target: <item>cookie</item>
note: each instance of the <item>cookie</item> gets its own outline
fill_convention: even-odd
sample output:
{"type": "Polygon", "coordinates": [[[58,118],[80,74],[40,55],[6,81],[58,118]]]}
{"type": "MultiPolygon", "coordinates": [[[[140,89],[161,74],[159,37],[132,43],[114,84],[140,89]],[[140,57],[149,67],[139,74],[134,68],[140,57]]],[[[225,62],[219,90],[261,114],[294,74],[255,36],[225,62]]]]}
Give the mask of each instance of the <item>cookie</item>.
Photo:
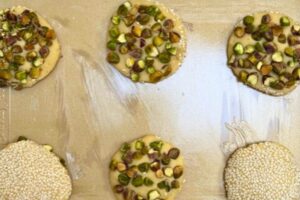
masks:
{"type": "Polygon", "coordinates": [[[149,0],[132,0],[126,2],[119,7],[116,13],[112,16],[110,26],[109,25],[107,48],[108,49],[107,60],[110,64],[114,65],[117,70],[130,79],[135,82],[141,82],[156,83],[174,74],[181,65],[185,56],[186,48],[186,35],[184,27],[178,16],[171,10],[160,3],[149,0]]]}
{"type": "Polygon", "coordinates": [[[60,52],[60,46],[53,29],[46,20],[35,12],[23,7],[19,6],[17,7],[13,7],[9,9],[0,10],[0,87],[10,86],[16,89],[20,89],[28,87],[31,87],[44,78],[54,69],[61,55],[60,52]]]}
{"type": "Polygon", "coordinates": [[[18,142],[10,144],[7,147],[0,151],[0,198],[3,199],[15,200],[19,199],[26,200],[39,200],[43,199],[60,200],[66,200],[70,197],[72,189],[71,180],[65,167],[61,163],[59,158],[55,154],[51,152],[52,147],[48,145],[41,145],[29,140],[23,140],[18,142]]]}
{"type": "Polygon", "coordinates": [[[300,67],[299,63],[300,59],[300,26],[294,22],[292,18],[282,14],[274,12],[262,12],[251,15],[245,16],[241,22],[235,27],[229,39],[227,52],[228,56],[228,63],[232,71],[239,81],[257,90],[270,95],[277,96],[285,95],[295,89],[300,79],[300,67]]]}
{"type": "Polygon", "coordinates": [[[110,174],[111,184],[116,197],[119,200],[132,200],[130,199],[147,200],[166,199],[170,200],[175,199],[176,194],[181,190],[183,183],[183,175],[184,169],[183,158],[179,149],[153,135],[149,135],[133,141],[129,143],[124,143],[120,149],[116,153],[113,157],[110,166],[110,174]]]}
{"type": "Polygon", "coordinates": [[[272,200],[276,199],[293,200],[292,194],[294,189],[300,184],[298,177],[297,169],[293,155],[287,148],[277,143],[269,142],[264,142],[260,143],[252,144],[246,147],[236,150],[227,161],[227,165],[224,174],[225,187],[228,200],[239,200],[243,199],[260,200],[272,200]]]}

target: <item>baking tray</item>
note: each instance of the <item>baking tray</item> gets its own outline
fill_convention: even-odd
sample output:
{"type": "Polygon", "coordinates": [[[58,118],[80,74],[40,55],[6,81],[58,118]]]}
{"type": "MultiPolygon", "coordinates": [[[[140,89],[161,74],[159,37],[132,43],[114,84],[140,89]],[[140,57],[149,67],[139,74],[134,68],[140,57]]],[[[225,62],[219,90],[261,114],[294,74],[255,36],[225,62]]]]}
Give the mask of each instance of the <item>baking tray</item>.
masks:
{"type": "Polygon", "coordinates": [[[122,76],[105,61],[106,53],[105,45],[107,28],[110,16],[122,1],[100,0],[9,0],[1,0],[0,6],[4,8],[16,5],[22,5],[36,10],[52,24],[62,45],[63,56],[54,72],[47,78],[32,88],[19,91],[0,89],[0,148],[9,142],[15,141],[19,135],[23,135],[38,142],[52,145],[58,155],[66,159],[73,181],[74,190],[71,200],[79,199],[90,200],[115,199],[108,183],[108,165],[111,157],[122,142],[131,140],[149,133],[154,133],[181,148],[185,157],[186,169],[185,173],[186,183],[177,200],[225,200],[222,177],[226,159],[231,150],[247,142],[266,140],[278,141],[290,148],[297,160],[300,160],[300,87],[285,97],[271,97],[257,92],[237,82],[226,64],[226,45],[227,39],[234,24],[246,14],[266,10],[273,10],[285,13],[300,22],[300,0],[209,0],[160,0],[164,4],[173,9],[184,21],[188,35],[188,45],[187,56],[183,65],[175,75],[158,84],[135,84],[122,76]]]}

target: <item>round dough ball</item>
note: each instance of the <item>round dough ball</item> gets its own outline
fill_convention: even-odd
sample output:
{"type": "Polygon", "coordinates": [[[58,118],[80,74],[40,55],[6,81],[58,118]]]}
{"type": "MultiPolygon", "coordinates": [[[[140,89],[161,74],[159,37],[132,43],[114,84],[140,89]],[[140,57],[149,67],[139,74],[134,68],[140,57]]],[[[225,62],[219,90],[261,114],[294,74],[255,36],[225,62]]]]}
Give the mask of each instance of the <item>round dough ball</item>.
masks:
{"type": "Polygon", "coordinates": [[[186,51],[186,34],[183,23],[177,15],[171,10],[166,7],[162,4],[151,0],[131,0],[122,4],[113,15],[109,26],[107,46],[108,51],[107,56],[107,60],[110,64],[114,65],[117,70],[130,79],[135,82],[141,82],[156,83],[174,74],[181,65],[183,61],[186,51]]]}
{"type": "Polygon", "coordinates": [[[149,135],[133,141],[129,143],[124,143],[120,149],[115,154],[112,159],[110,167],[110,179],[113,190],[118,200],[136,199],[143,200],[147,200],[166,199],[171,200],[175,199],[176,194],[180,191],[184,181],[183,176],[184,167],[183,158],[179,149],[174,147],[170,144],[153,135],[149,135]]]}
{"type": "Polygon", "coordinates": [[[60,163],[60,159],[53,153],[49,151],[49,146],[43,146],[29,140],[25,140],[10,144],[7,147],[0,151],[0,189],[1,199],[18,200],[20,199],[25,200],[39,200],[43,199],[60,200],[66,200],[70,197],[72,189],[71,180],[65,167],[60,163]]]}
{"type": "Polygon", "coordinates": [[[287,148],[279,144],[271,142],[264,142],[249,145],[249,146],[236,150],[231,156],[227,162],[227,165],[224,172],[225,186],[228,200],[245,200],[249,199],[254,200],[272,200],[276,199],[293,200],[295,199],[294,193],[296,188],[299,187],[299,176],[293,155],[291,153],[287,148]]]}
{"type": "Polygon", "coordinates": [[[246,16],[237,25],[234,29],[229,39],[227,48],[228,62],[232,71],[239,81],[257,90],[270,95],[277,96],[285,95],[295,89],[300,79],[300,67],[299,63],[300,59],[300,26],[293,21],[290,17],[276,12],[261,12],[246,16]]]}
{"type": "Polygon", "coordinates": [[[16,89],[31,87],[44,78],[54,69],[61,55],[60,45],[56,37],[55,31],[45,19],[33,11],[24,7],[18,6],[10,9],[0,10],[0,23],[2,27],[0,27],[0,87],[10,86],[16,89]]]}

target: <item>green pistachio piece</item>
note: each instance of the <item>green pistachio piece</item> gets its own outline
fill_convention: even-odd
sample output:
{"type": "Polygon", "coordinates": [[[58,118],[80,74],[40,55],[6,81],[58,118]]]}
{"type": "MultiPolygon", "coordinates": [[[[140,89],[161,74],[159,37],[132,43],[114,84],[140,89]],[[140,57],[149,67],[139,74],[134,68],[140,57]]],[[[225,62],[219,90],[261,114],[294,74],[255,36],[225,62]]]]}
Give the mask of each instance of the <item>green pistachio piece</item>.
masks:
{"type": "Polygon", "coordinates": [[[283,56],[281,52],[278,51],[276,52],[272,55],[272,60],[275,62],[283,62],[283,56]]]}
{"type": "Polygon", "coordinates": [[[0,79],[6,80],[10,80],[12,78],[12,74],[8,71],[10,70],[0,70],[0,79]]]}
{"type": "Polygon", "coordinates": [[[24,57],[20,55],[15,55],[13,58],[13,62],[18,65],[23,65],[25,62],[26,61],[24,57]]]}
{"type": "Polygon", "coordinates": [[[2,24],[2,29],[7,32],[10,31],[11,27],[12,26],[8,23],[10,22],[4,21],[2,24]]]}
{"type": "Polygon", "coordinates": [[[131,76],[131,80],[135,82],[138,82],[140,77],[139,74],[135,73],[132,73],[131,76]]]}
{"type": "Polygon", "coordinates": [[[242,44],[238,42],[238,43],[235,44],[233,48],[234,53],[237,55],[243,55],[244,53],[244,48],[242,44]]]}
{"type": "Polygon", "coordinates": [[[27,61],[31,62],[35,60],[37,57],[38,56],[36,51],[31,51],[27,53],[26,56],[27,61]]]}
{"type": "Polygon", "coordinates": [[[257,70],[261,70],[262,65],[263,67],[263,62],[261,61],[259,61],[256,65],[257,70]]]}
{"type": "Polygon", "coordinates": [[[269,26],[266,24],[261,24],[260,26],[259,24],[258,30],[260,33],[264,33],[268,31],[269,31],[269,26]]]}
{"type": "Polygon", "coordinates": [[[140,164],[139,163],[138,168],[141,173],[148,172],[150,168],[150,164],[145,162],[140,164]]]}
{"type": "Polygon", "coordinates": [[[125,17],[125,15],[126,17],[129,11],[128,7],[124,4],[122,5],[118,8],[117,14],[118,12],[118,15],[123,16],[125,17]]]}
{"type": "Polygon", "coordinates": [[[125,186],[129,184],[130,180],[130,177],[126,176],[128,175],[124,173],[121,173],[120,175],[119,173],[118,180],[121,185],[125,185],[125,186]]]}
{"type": "Polygon", "coordinates": [[[254,73],[253,73],[249,75],[247,79],[247,83],[253,86],[255,86],[257,84],[258,80],[258,75],[254,73]]]}
{"type": "Polygon", "coordinates": [[[125,35],[126,34],[120,34],[117,39],[118,42],[122,44],[126,43],[127,41],[125,35]]]}
{"type": "Polygon", "coordinates": [[[127,168],[125,164],[121,162],[117,163],[117,166],[116,167],[119,172],[122,172],[126,170],[127,168]]]}
{"type": "Polygon", "coordinates": [[[164,144],[162,141],[155,141],[150,143],[150,147],[156,151],[160,151],[162,148],[164,144]]]}
{"type": "Polygon", "coordinates": [[[161,195],[160,195],[159,191],[155,190],[150,190],[152,191],[149,191],[147,195],[148,199],[149,200],[158,200],[159,199],[161,195]]]}
{"type": "Polygon", "coordinates": [[[119,47],[119,52],[122,54],[127,54],[128,52],[128,50],[127,45],[123,44],[119,47]]]}
{"type": "Polygon", "coordinates": [[[170,186],[168,182],[165,180],[160,182],[157,184],[157,186],[158,188],[164,190],[164,189],[168,191],[170,190],[170,186]]]}
{"type": "Polygon", "coordinates": [[[280,18],[280,22],[281,26],[290,26],[290,19],[286,16],[284,16],[280,18]]]}
{"type": "Polygon", "coordinates": [[[112,38],[118,38],[118,37],[120,34],[119,28],[116,26],[114,26],[110,29],[109,34],[112,38]]]}
{"type": "Polygon", "coordinates": [[[131,148],[130,144],[129,143],[126,143],[122,144],[122,145],[120,149],[120,152],[123,153],[124,153],[128,152],[131,148]]]}
{"type": "Polygon", "coordinates": [[[169,167],[166,168],[162,171],[164,171],[164,175],[168,177],[172,177],[173,175],[173,169],[169,167]]]}
{"type": "Polygon", "coordinates": [[[183,167],[181,166],[178,166],[174,167],[173,171],[173,175],[175,179],[176,179],[180,178],[183,174],[183,167]]]}
{"type": "Polygon", "coordinates": [[[236,60],[236,56],[235,55],[231,55],[231,56],[228,61],[229,66],[230,65],[234,64],[236,60]]]}
{"type": "Polygon", "coordinates": [[[21,81],[27,78],[27,75],[25,71],[18,71],[17,73],[16,71],[15,78],[21,81]]]}
{"type": "Polygon", "coordinates": [[[135,62],[136,61],[132,58],[128,58],[126,61],[126,65],[128,68],[132,68],[135,62]]]}
{"type": "Polygon", "coordinates": [[[121,20],[120,16],[113,16],[111,19],[112,23],[115,25],[119,25],[121,21],[121,20]]]}
{"type": "Polygon", "coordinates": [[[162,27],[162,25],[161,24],[157,22],[158,23],[153,24],[151,28],[152,31],[155,32],[159,32],[162,27]]]}
{"type": "Polygon", "coordinates": [[[245,34],[245,29],[242,27],[239,26],[235,28],[234,31],[234,35],[239,38],[242,38],[245,34]]]}
{"type": "Polygon", "coordinates": [[[131,183],[133,186],[138,187],[142,186],[144,182],[143,177],[139,175],[137,175],[137,176],[133,178],[131,183]]]}
{"type": "Polygon", "coordinates": [[[244,25],[248,26],[246,25],[252,25],[254,22],[254,17],[252,16],[248,16],[250,15],[246,16],[243,18],[243,21],[244,25]]]}
{"type": "Polygon", "coordinates": [[[153,39],[153,45],[157,47],[161,46],[164,42],[164,40],[159,36],[155,36],[153,39]]]}
{"type": "Polygon", "coordinates": [[[246,83],[248,76],[248,72],[244,71],[241,71],[239,74],[239,80],[244,83],[246,83]]]}
{"type": "Polygon", "coordinates": [[[115,160],[111,160],[109,167],[111,170],[116,170],[117,164],[118,162],[115,160]]]}
{"type": "Polygon", "coordinates": [[[36,79],[40,77],[41,73],[41,68],[38,68],[34,67],[32,68],[31,69],[29,75],[32,79],[36,79]]]}
{"type": "Polygon", "coordinates": [[[155,17],[155,21],[160,22],[161,22],[166,19],[165,15],[161,12],[157,13],[157,15],[155,17]]]}
{"type": "Polygon", "coordinates": [[[173,180],[171,183],[171,188],[176,189],[180,188],[180,184],[178,180],[173,180]]]}
{"type": "Polygon", "coordinates": [[[154,17],[154,16],[158,15],[156,14],[160,12],[159,8],[153,5],[152,5],[146,8],[146,14],[147,14],[154,17]]]}
{"type": "Polygon", "coordinates": [[[245,53],[250,54],[254,52],[255,51],[255,47],[252,45],[247,45],[245,48],[245,53]]]}
{"type": "Polygon", "coordinates": [[[0,50],[0,58],[3,58],[4,56],[4,54],[2,50],[0,50]]]}
{"type": "Polygon", "coordinates": [[[127,15],[126,17],[122,18],[122,20],[127,27],[131,26],[135,21],[135,16],[133,15],[127,15]]]}
{"type": "Polygon", "coordinates": [[[251,35],[253,40],[254,39],[256,41],[260,41],[262,38],[262,33],[259,31],[254,31],[251,35]]]}
{"type": "Polygon", "coordinates": [[[296,62],[293,60],[289,60],[291,61],[287,61],[289,62],[287,63],[289,67],[295,67],[296,66],[296,62]]]}
{"type": "Polygon", "coordinates": [[[142,150],[144,148],[145,144],[143,141],[141,141],[139,140],[135,142],[135,149],[138,150],[142,150]]]}
{"type": "Polygon", "coordinates": [[[286,47],[284,51],[284,52],[287,56],[292,57],[294,56],[295,52],[294,48],[290,47],[286,47]]]}
{"type": "Polygon", "coordinates": [[[120,58],[118,54],[115,52],[109,52],[107,56],[107,61],[112,64],[118,64],[120,62],[120,58]]]}
{"type": "Polygon", "coordinates": [[[114,188],[114,192],[119,194],[124,192],[124,186],[122,185],[116,185],[114,188]]]}
{"type": "Polygon", "coordinates": [[[146,14],[141,14],[137,16],[136,21],[140,23],[142,25],[146,25],[150,20],[150,16],[146,14]]]}
{"type": "Polygon", "coordinates": [[[271,21],[272,20],[270,15],[268,14],[264,15],[263,14],[261,21],[261,23],[265,24],[269,24],[271,21]]]}
{"type": "Polygon", "coordinates": [[[264,47],[260,44],[262,43],[257,42],[255,45],[255,47],[256,51],[261,52],[265,52],[264,47]]]}
{"type": "Polygon", "coordinates": [[[286,43],[287,39],[285,33],[284,35],[283,33],[279,35],[278,38],[278,42],[283,43],[283,44],[286,43]]]}
{"type": "Polygon", "coordinates": [[[144,185],[147,186],[151,186],[155,183],[149,178],[145,177],[144,180],[144,185]]]}
{"type": "Polygon", "coordinates": [[[284,83],[283,83],[280,81],[274,81],[276,82],[272,82],[270,83],[270,87],[276,90],[280,90],[284,89],[285,86],[284,83]]]}
{"type": "Polygon", "coordinates": [[[252,34],[255,30],[255,26],[251,24],[252,25],[247,25],[245,28],[245,32],[249,34],[252,34]]]}
{"type": "Polygon", "coordinates": [[[269,76],[265,76],[267,77],[264,77],[263,85],[264,83],[264,85],[269,87],[272,83],[276,82],[276,78],[269,76]]]}
{"type": "Polygon", "coordinates": [[[168,53],[174,56],[177,54],[177,48],[175,47],[171,47],[173,48],[167,49],[167,51],[168,53]]]}
{"type": "Polygon", "coordinates": [[[148,67],[147,69],[147,73],[152,74],[156,72],[156,69],[153,67],[148,67]]]}
{"type": "Polygon", "coordinates": [[[159,54],[158,57],[159,61],[164,64],[166,64],[170,62],[171,58],[169,53],[167,52],[163,52],[159,54]]]}
{"type": "Polygon", "coordinates": [[[117,42],[114,40],[110,40],[107,44],[107,48],[113,51],[116,50],[117,46],[117,42]]]}
{"type": "Polygon", "coordinates": [[[151,45],[148,45],[145,47],[145,51],[148,56],[153,57],[157,57],[159,54],[158,50],[155,46],[150,44],[151,45]]]}

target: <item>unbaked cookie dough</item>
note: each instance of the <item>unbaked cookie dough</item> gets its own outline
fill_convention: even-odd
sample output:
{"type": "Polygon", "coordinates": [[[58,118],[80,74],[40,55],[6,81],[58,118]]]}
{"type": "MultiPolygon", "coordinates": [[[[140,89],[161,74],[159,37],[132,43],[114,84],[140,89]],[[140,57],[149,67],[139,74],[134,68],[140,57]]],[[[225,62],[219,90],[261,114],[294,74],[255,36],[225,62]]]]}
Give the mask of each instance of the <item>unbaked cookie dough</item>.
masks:
{"type": "Polygon", "coordinates": [[[174,12],[158,2],[149,0],[130,0],[121,5],[111,19],[108,34],[107,50],[108,48],[107,60],[110,64],[114,65],[122,74],[128,77],[135,82],[143,82],[156,83],[166,78],[175,73],[182,63],[186,52],[186,35],[184,27],[180,19],[174,12]]]}
{"type": "Polygon", "coordinates": [[[113,190],[118,200],[156,200],[160,199],[171,200],[175,199],[176,194],[181,190],[183,183],[183,175],[184,167],[183,158],[179,149],[153,135],[149,135],[142,138],[135,140],[130,143],[124,143],[118,151],[113,157],[110,166],[110,177],[113,190]]]}
{"type": "Polygon", "coordinates": [[[40,145],[32,141],[26,139],[15,143],[10,144],[2,150],[0,152],[0,199],[9,200],[39,200],[43,199],[48,200],[66,200],[70,197],[72,189],[71,180],[65,167],[61,163],[60,159],[52,152],[52,147],[48,145],[40,145]]]}
{"type": "Polygon", "coordinates": [[[9,9],[0,10],[0,87],[10,86],[16,89],[20,89],[33,86],[35,84],[46,77],[55,67],[61,55],[60,46],[53,29],[46,20],[33,11],[23,7],[20,6],[16,7],[9,9]]]}
{"type": "Polygon", "coordinates": [[[231,156],[227,162],[227,165],[224,172],[225,186],[228,200],[244,200],[248,199],[255,200],[292,200],[299,199],[300,197],[297,190],[300,186],[299,180],[299,176],[293,155],[287,148],[277,143],[271,142],[263,142],[249,145],[249,146],[236,150],[231,156]]]}
{"type": "Polygon", "coordinates": [[[238,80],[247,85],[257,90],[270,95],[277,96],[285,95],[295,89],[300,78],[300,67],[299,63],[300,59],[300,26],[293,21],[290,17],[276,12],[262,12],[246,16],[235,28],[229,39],[227,52],[228,56],[228,63],[238,80]]]}

